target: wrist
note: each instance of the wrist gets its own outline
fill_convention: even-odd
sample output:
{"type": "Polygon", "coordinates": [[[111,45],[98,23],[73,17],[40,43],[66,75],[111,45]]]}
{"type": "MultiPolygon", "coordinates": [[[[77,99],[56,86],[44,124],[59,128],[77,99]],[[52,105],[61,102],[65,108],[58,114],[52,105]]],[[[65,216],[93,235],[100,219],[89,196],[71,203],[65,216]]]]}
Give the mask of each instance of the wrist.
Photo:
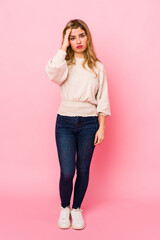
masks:
{"type": "Polygon", "coordinates": [[[67,48],[63,46],[60,48],[66,52],[67,48]]]}
{"type": "Polygon", "coordinates": [[[101,124],[99,125],[99,129],[104,130],[105,130],[105,125],[101,124]]]}

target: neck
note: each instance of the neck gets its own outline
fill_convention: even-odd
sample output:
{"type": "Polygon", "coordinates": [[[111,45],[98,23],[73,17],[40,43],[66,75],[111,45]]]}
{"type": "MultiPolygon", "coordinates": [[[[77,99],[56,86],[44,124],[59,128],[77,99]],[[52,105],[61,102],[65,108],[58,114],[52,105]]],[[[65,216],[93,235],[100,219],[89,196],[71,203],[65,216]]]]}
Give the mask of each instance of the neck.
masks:
{"type": "Polygon", "coordinates": [[[83,54],[79,54],[75,53],[74,56],[74,57],[79,58],[84,58],[84,55],[83,54]]]}

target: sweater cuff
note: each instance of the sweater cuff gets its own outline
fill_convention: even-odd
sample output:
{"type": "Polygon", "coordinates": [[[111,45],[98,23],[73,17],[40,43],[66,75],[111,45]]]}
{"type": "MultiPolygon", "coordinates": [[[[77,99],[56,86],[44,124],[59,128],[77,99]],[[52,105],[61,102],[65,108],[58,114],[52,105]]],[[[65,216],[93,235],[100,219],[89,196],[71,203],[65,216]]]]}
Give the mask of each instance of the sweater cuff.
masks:
{"type": "Polygon", "coordinates": [[[65,50],[61,49],[57,49],[57,52],[55,56],[53,57],[51,62],[55,64],[56,65],[60,65],[63,61],[64,63],[65,58],[67,54],[65,50]]]}

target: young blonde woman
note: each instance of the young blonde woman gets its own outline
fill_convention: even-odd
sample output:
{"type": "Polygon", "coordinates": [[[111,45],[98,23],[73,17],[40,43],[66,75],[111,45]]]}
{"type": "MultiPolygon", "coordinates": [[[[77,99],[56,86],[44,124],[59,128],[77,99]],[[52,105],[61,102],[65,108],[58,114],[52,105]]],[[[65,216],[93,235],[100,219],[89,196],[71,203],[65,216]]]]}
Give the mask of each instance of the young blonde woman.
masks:
{"type": "Polygon", "coordinates": [[[96,56],[90,31],[86,23],[78,18],[73,20],[69,21],[63,31],[63,37],[60,49],[58,49],[54,57],[49,60],[45,68],[49,79],[60,86],[61,99],[61,103],[57,112],[55,131],[55,137],[59,161],[60,167],[60,174],[59,189],[61,202],[60,211],[60,215],[57,223],[59,228],[69,228],[70,226],[75,229],[83,229],[85,225],[82,213],[83,210],[80,208],[86,192],[89,180],[89,173],[92,156],[95,146],[102,143],[104,139],[105,125],[105,121],[107,116],[111,115],[109,98],[108,93],[108,87],[106,73],[104,66],[96,56]],[[73,179],[75,172],[76,167],[76,179],[74,189],[74,198],[71,210],[70,203],[73,187],[73,179]],[[72,226],[71,224],[70,217],[72,221],[72,226]]]}

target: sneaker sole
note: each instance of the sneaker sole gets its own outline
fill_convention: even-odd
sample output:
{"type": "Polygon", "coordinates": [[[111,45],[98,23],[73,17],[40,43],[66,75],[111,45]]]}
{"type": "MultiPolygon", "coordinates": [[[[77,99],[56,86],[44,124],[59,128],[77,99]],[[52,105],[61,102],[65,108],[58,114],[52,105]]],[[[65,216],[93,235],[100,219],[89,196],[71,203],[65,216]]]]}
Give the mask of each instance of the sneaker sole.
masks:
{"type": "Polygon", "coordinates": [[[72,224],[72,228],[78,230],[79,229],[80,230],[85,228],[85,226],[81,227],[82,228],[77,227],[72,224]]]}
{"type": "Polygon", "coordinates": [[[67,226],[65,226],[65,227],[58,224],[57,224],[59,228],[63,229],[67,229],[71,227],[71,224],[67,226]]]}

